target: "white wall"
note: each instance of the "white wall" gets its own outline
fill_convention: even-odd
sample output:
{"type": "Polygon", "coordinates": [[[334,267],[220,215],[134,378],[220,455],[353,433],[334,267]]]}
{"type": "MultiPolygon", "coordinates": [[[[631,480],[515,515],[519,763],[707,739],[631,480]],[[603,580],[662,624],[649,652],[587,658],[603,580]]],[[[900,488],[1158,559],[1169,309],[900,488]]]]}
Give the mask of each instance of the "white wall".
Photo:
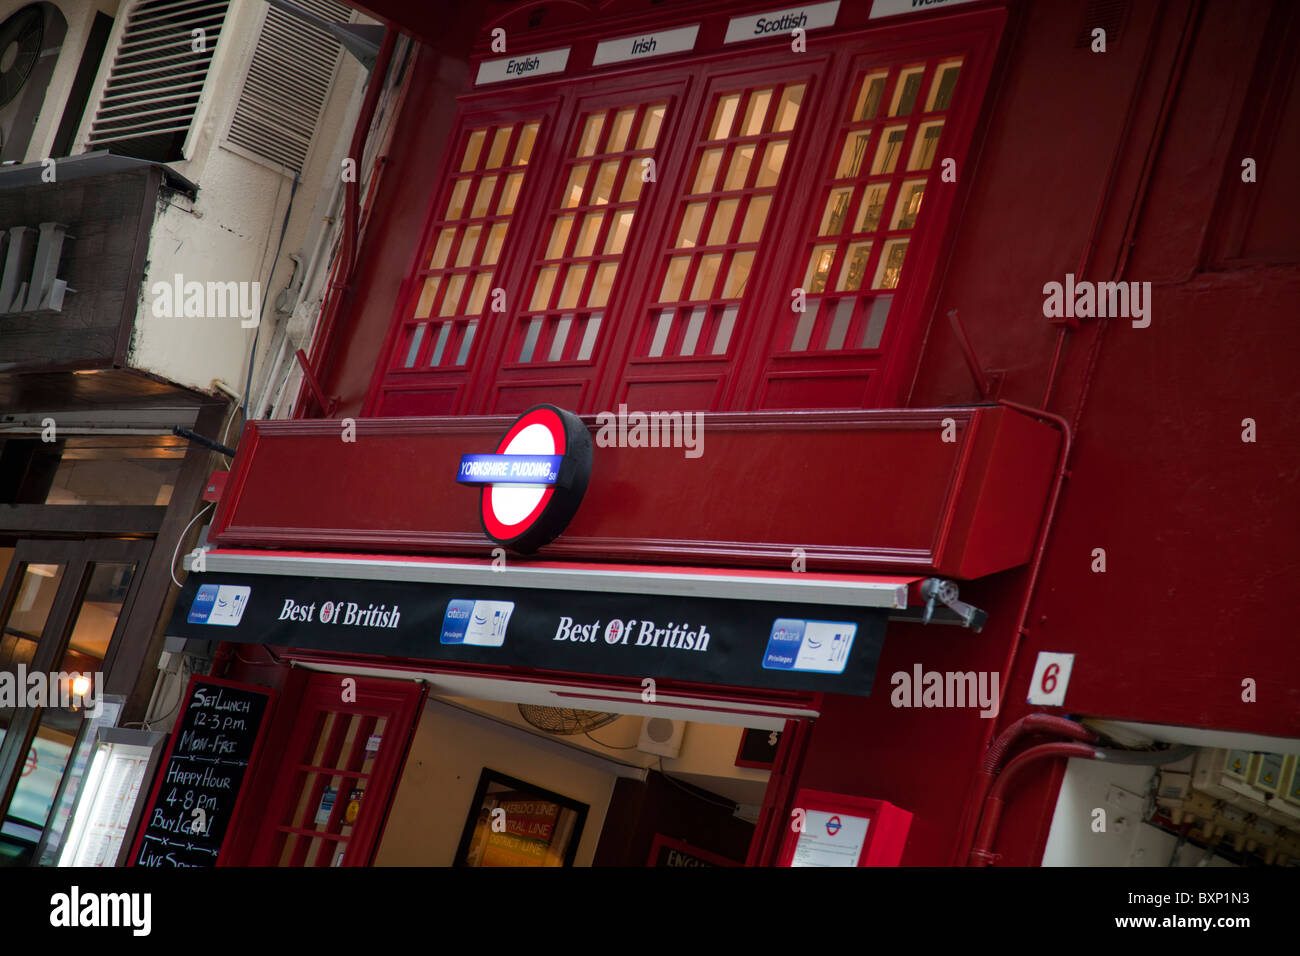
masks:
{"type": "Polygon", "coordinates": [[[591,865],[617,777],[614,767],[602,766],[598,758],[571,751],[500,724],[490,718],[461,711],[430,700],[421,718],[376,858],[376,865],[451,866],[482,770],[487,767],[590,805],[575,859],[575,866],[591,865]]]}
{"type": "MultiPolygon", "coordinates": [[[[1178,840],[1175,836],[1141,821],[1141,806],[1157,768],[1116,764],[1090,760],[1070,759],[1063,779],[1042,862],[1042,866],[1167,866],[1178,840]],[[1106,810],[1106,832],[1093,832],[1094,808],[1106,810]],[[1107,802],[1112,786],[1137,795],[1136,802],[1121,794],[1122,800],[1107,802]]],[[[1179,854],[1179,866],[1197,866],[1205,851],[1186,843],[1179,854]]],[[[1216,855],[1208,866],[1234,866],[1216,855]]],[[[1168,769],[1191,769],[1191,757],[1168,769]]]]}

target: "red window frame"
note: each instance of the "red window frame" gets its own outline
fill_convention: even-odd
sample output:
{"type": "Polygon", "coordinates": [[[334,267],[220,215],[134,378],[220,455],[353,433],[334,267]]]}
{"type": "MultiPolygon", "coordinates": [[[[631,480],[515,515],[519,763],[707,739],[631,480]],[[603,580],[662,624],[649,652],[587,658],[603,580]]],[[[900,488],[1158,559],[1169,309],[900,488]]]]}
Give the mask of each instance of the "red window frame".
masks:
{"type": "MultiPolygon", "coordinates": [[[[808,53],[788,53],[778,44],[717,46],[728,15],[756,7],[737,3],[735,11],[703,17],[697,54],[653,61],[640,68],[582,70],[577,64],[599,38],[636,32],[637,24],[611,19],[537,39],[538,50],[569,42],[577,53],[572,72],[502,88],[492,86],[462,95],[455,135],[436,172],[420,256],[425,257],[468,129],[509,119],[542,119],[530,166],[497,269],[497,283],[507,290],[507,312],[484,315],[467,365],[448,369],[391,368],[420,285],[413,273],[400,298],[364,413],[369,415],[506,413],[546,400],[586,413],[612,408],[625,401],[640,407],[746,411],[768,408],[890,407],[905,404],[938,289],[941,257],[953,240],[957,205],[971,175],[966,166],[1007,13],[997,6],[907,18],[908,22],[811,33],[808,53]],[[911,60],[929,63],[915,112],[922,110],[934,62],[960,56],[963,64],[936,158],[929,170],[922,214],[911,239],[880,347],[870,355],[855,349],[790,353],[780,342],[791,326],[790,291],[802,281],[829,177],[858,80],[868,68],[892,67],[911,60]],[[700,130],[711,117],[712,95],[725,86],[740,88],[744,78],[786,78],[804,72],[808,84],[726,358],[696,354],[655,360],[636,353],[656,311],[656,298],[700,145],[700,130]],[[543,250],[563,169],[584,114],[594,104],[639,105],[659,98],[671,103],[657,142],[657,180],[644,188],[595,350],[585,362],[508,362],[535,265],[543,250]],[[941,158],[956,160],[957,182],[940,183],[941,158]],[[791,254],[789,236],[799,236],[791,254]]],[[[898,167],[904,171],[916,116],[911,116],[898,167]]],[[[886,198],[886,217],[891,211],[897,185],[886,198]]],[[[882,250],[873,248],[871,270],[882,250]]]]}

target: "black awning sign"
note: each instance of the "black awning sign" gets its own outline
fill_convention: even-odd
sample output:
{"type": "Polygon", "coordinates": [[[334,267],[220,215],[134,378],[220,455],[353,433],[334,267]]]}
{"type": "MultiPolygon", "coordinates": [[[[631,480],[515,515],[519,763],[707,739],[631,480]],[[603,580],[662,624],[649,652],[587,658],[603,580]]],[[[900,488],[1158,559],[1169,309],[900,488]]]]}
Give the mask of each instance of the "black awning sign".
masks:
{"type": "Polygon", "coordinates": [[[409,658],[754,687],[869,695],[884,636],[887,613],[881,609],[711,598],[306,577],[209,573],[191,574],[176,606],[168,635],[409,658]]]}

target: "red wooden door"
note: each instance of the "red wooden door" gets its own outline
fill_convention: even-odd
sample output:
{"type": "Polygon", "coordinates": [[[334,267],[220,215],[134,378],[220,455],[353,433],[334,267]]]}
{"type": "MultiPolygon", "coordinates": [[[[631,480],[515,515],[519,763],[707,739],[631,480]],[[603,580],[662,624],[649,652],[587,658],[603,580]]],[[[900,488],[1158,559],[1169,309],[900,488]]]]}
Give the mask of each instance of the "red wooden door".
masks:
{"type": "Polygon", "coordinates": [[[250,864],[267,866],[368,866],[373,859],[424,696],[423,684],[330,674],[310,674],[301,698],[250,860],[250,864]]]}

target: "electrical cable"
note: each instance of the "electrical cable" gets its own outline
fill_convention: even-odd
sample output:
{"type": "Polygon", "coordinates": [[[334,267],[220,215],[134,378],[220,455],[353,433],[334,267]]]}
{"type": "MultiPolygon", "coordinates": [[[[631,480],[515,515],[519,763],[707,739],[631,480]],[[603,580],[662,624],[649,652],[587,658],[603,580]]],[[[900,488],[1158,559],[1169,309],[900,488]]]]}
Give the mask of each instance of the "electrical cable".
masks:
{"type": "Polygon", "coordinates": [[[183,587],[177,579],[175,575],[175,565],[181,544],[185,540],[190,528],[198,518],[200,518],[208,509],[213,507],[216,502],[211,502],[193,516],[181,534],[178,538],[169,567],[169,573],[173,582],[177,588],[183,587]]]}
{"type": "Polygon", "coordinates": [[[619,746],[606,744],[596,739],[588,732],[584,732],[585,736],[593,742],[608,749],[621,750],[625,750],[636,749],[636,745],[619,746]]]}
{"type": "Polygon", "coordinates": [[[699,800],[734,813],[738,809],[739,804],[732,802],[723,803],[704,796],[705,791],[697,792],[696,788],[683,782],[677,780],[666,772],[663,767],[663,760],[661,756],[658,761],[659,771],[664,778],[680,789],[699,800]]]}
{"type": "Polygon", "coordinates": [[[181,657],[181,672],[177,675],[178,681],[178,692],[176,702],[170,710],[165,714],[146,721],[141,722],[145,730],[152,730],[153,725],[172,716],[179,708],[184,697],[187,680],[191,673],[187,658],[181,657]]]}

